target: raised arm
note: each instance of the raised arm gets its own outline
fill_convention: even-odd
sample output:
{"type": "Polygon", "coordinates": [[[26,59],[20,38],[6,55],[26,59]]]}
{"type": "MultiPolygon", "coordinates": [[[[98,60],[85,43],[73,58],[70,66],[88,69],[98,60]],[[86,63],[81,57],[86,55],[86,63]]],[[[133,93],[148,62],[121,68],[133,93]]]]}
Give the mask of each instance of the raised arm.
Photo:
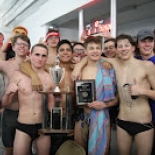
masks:
{"type": "MultiPolygon", "coordinates": [[[[81,75],[81,71],[83,67],[87,64],[87,56],[85,57],[78,63],[74,65],[74,69],[72,73],[72,77],[73,81],[79,79],[80,79],[81,75]]],[[[113,66],[116,60],[115,58],[111,58],[101,57],[101,59],[107,62],[108,62],[108,67],[106,66],[102,67],[106,69],[108,69],[106,68],[111,69],[111,65],[109,68],[109,63],[113,66]]]]}
{"type": "Polygon", "coordinates": [[[77,79],[80,79],[80,76],[82,68],[87,64],[87,56],[85,57],[81,60],[82,61],[74,65],[74,69],[72,73],[72,77],[73,81],[77,79]]]}
{"type": "Polygon", "coordinates": [[[11,42],[11,38],[15,36],[17,34],[14,32],[12,32],[8,39],[5,41],[1,49],[0,54],[0,58],[1,60],[5,60],[7,48],[8,48],[8,44],[11,42]]]}

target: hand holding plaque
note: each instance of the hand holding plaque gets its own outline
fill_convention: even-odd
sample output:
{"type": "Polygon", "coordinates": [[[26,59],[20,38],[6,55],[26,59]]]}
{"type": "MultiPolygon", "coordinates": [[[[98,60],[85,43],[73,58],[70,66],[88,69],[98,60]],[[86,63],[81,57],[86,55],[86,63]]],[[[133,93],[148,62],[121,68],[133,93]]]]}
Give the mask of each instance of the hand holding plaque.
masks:
{"type": "Polygon", "coordinates": [[[95,101],[96,97],[95,86],[95,80],[77,80],[79,81],[75,81],[75,87],[76,99],[77,105],[85,105],[91,102],[95,101]]]}

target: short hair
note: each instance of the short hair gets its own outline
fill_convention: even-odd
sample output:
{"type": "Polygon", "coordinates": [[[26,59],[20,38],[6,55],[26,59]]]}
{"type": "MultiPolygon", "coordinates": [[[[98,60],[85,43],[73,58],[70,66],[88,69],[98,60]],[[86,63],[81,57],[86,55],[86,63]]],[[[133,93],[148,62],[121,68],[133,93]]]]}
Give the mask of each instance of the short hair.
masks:
{"type": "Polygon", "coordinates": [[[62,44],[68,44],[70,47],[73,53],[73,48],[70,41],[69,41],[65,39],[64,39],[60,41],[59,40],[57,47],[57,53],[59,49],[62,44]]]}
{"type": "Polygon", "coordinates": [[[126,34],[121,34],[117,36],[116,39],[116,48],[117,46],[117,42],[120,40],[126,39],[132,44],[130,45],[136,46],[135,42],[131,36],[126,34]]]}
{"type": "Polygon", "coordinates": [[[11,45],[14,46],[17,40],[17,39],[21,39],[25,41],[29,44],[29,49],[31,47],[31,43],[29,37],[27,35],[23,34],[17,34],[19,35],[14,35],[16,36],[12,37],[11,41],[11,45]]]}
{"type": "Polygon", "coordinates": [[[114,38],[109,38],[105,40],[104,43],[104,44],[111,41],[112,43],[113,41],[115,45],[116,42],[116,39],[114,38]]]}
{"type": "Polygon", "coordinates": [[[31,54],[32,52],[33,54],[35,47],[39,47],[43,48],[47,50],[47,54],[48,54],[48,50],[47,46],[41,43],[38,43],[34,45],[33,46],[31,50],[31,54]]]}
{"type": "Polygon", "coordinates": [[[77,45],[82,45],[80,46],[84,47],[84,44],[80,42],[76,42],[73,46],[73,48],[77,45]]]}
{"type": "Polygon", "coordinates": [[[86,38],[84,44],[84,45],[86,49],[89,43],[93,43],[100,44],[102,49],[102,42],[100,38],[99,40],[99,37],[95,36],[97,37],[91,36],[90,36],[86,38]]]}

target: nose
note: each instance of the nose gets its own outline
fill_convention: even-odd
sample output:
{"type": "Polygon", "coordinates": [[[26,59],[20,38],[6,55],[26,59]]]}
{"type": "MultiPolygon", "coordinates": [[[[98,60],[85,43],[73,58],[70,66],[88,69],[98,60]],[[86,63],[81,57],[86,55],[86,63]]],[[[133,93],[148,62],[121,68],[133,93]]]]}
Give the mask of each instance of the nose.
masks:
{"type": "Polygon", "coordinates": [[[39,61],[42,61],[43,57],[41,55],[38,57],[39,61]]]}
{"type": "Polygon", "coordinates": [[[151,42],[147,41],[145,43],[147,46],[151,44],[149,43],[151,42]]]}
{"type": "Polygon", "coordinates": [[[122,50],[125,50],[125,46],[122,46],[122,50]]]}
{"type": "Polygon", "coordinates": [[[64,51],[64,54],[67,54],[68,52],[68,50],[66,48],[64,51]]]}

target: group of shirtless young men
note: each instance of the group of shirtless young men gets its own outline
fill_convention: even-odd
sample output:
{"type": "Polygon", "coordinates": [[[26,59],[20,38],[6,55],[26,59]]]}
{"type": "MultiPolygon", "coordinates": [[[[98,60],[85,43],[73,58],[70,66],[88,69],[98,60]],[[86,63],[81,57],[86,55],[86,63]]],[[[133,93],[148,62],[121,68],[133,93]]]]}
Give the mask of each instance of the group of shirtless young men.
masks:
{"type": "MultiPolygon", "coordinates": [[[[46,35],[46,45],[40,43],[33,46],[30,55],[30,65],[39,78],[41,82],[42,87],[48,91],[53,90],[55,86],[50,76],[45,70],[45,64],[53,65],[53,59],[59,52],[60,60],[60,66],[66,68],[66,74],[60,86],[60,87],[65,89],[67,84],[74,91],[74,82],[72,81],[72,77],[76,80],[81,70],[80,79],[94,79],[99,84],[96,90],[97,100],[84,107],[84,115],[89,113],[90,117],[89,127],[90,127],[88,143],[88,154],[94,154],[96,155],[107,154],[108,150],[109,136],[109,122],[108,107],[114,105],[118,102],[118,98],[114,96],[118,91],[119,101],[119,113],[117,119],[117,138],[119,151],[120,155],[130,155],[134,138],[138,155],[147,155],[151,154],[154,137],[154,128],[152,122],[152,114],[148,99],[155,100],[155,85],[154,81],[155,77],[155,67],[152,62],[139,60],[135,58],[134,54],[136,46],[130,35],[118,35],[116,38],[116,58],[109,58],[101,57],[102,51],[102,43],[97,37],[89,37],[86,39],[85,50],[87,57],[83,58],[81,62],[75,65],[74,72],[71,65],[73,49],[69,41],[65,40],[60,41],[60,37],[58,32],[51,32],[46,35]],[[113,65],[116,75],[116,80],[113,69],[105,71],[102,67],[101,63],[106,61],[113,65]],[[97,125],[100,129],[100,133],[94,126],[97,125]],[[107,85],[100,84],[100,82],[107,82],[107,85]],[[132,99],[131,96],[137,96],[137,99],[132,99]],[[95,124],[92,118],[96,115],[95,124]],[[110,95],[106,98],[106,93],[110,95]],[[98,132],[98,134],[93,133],[98,132]]],[[[8,61],[0,60],[0,69],[5,81],[5,92],[2,99],[2,105],[4,108],[2,116],[2,138],[4,145],[6,148],[6,154],[23,155],[30,154],[31,144],[34,139],[35,141],[38,155],[49,155],[51,143],[49,136],[38,135],[38,129],[41,128],[42,114],[42,95],[38,91],[38,89],[34,90],[32,86],[33,77],[30,77],[19,71],[21,62],[22,64],[25,60],[30,48],[30,41],[24,29],[18,28],[25,33],[12,37],[12,48],[15,53],[15,59],[8,61]],[[15,132],[15,138],[13,136],[15,132]],[[13,125],[12,127],[8,125],[13,125]]],[[[154,46],[154,33],[149,30],[144,30],[137,35],[139,41],[148,45],[142,47],[146,53],[142,54],[148,59],[147,55],[152,54],[154,46]]],[[[81,130],[81,124],[82,120],[75,122],[75,141],[84,147],[84,142],[81,130]]],[[[54,104],[54,97],[52,94],[48,94],[48,110],[50,111],[54,104]]],[[[139,44],[139,50],[141,44],[139,44]]]]}

